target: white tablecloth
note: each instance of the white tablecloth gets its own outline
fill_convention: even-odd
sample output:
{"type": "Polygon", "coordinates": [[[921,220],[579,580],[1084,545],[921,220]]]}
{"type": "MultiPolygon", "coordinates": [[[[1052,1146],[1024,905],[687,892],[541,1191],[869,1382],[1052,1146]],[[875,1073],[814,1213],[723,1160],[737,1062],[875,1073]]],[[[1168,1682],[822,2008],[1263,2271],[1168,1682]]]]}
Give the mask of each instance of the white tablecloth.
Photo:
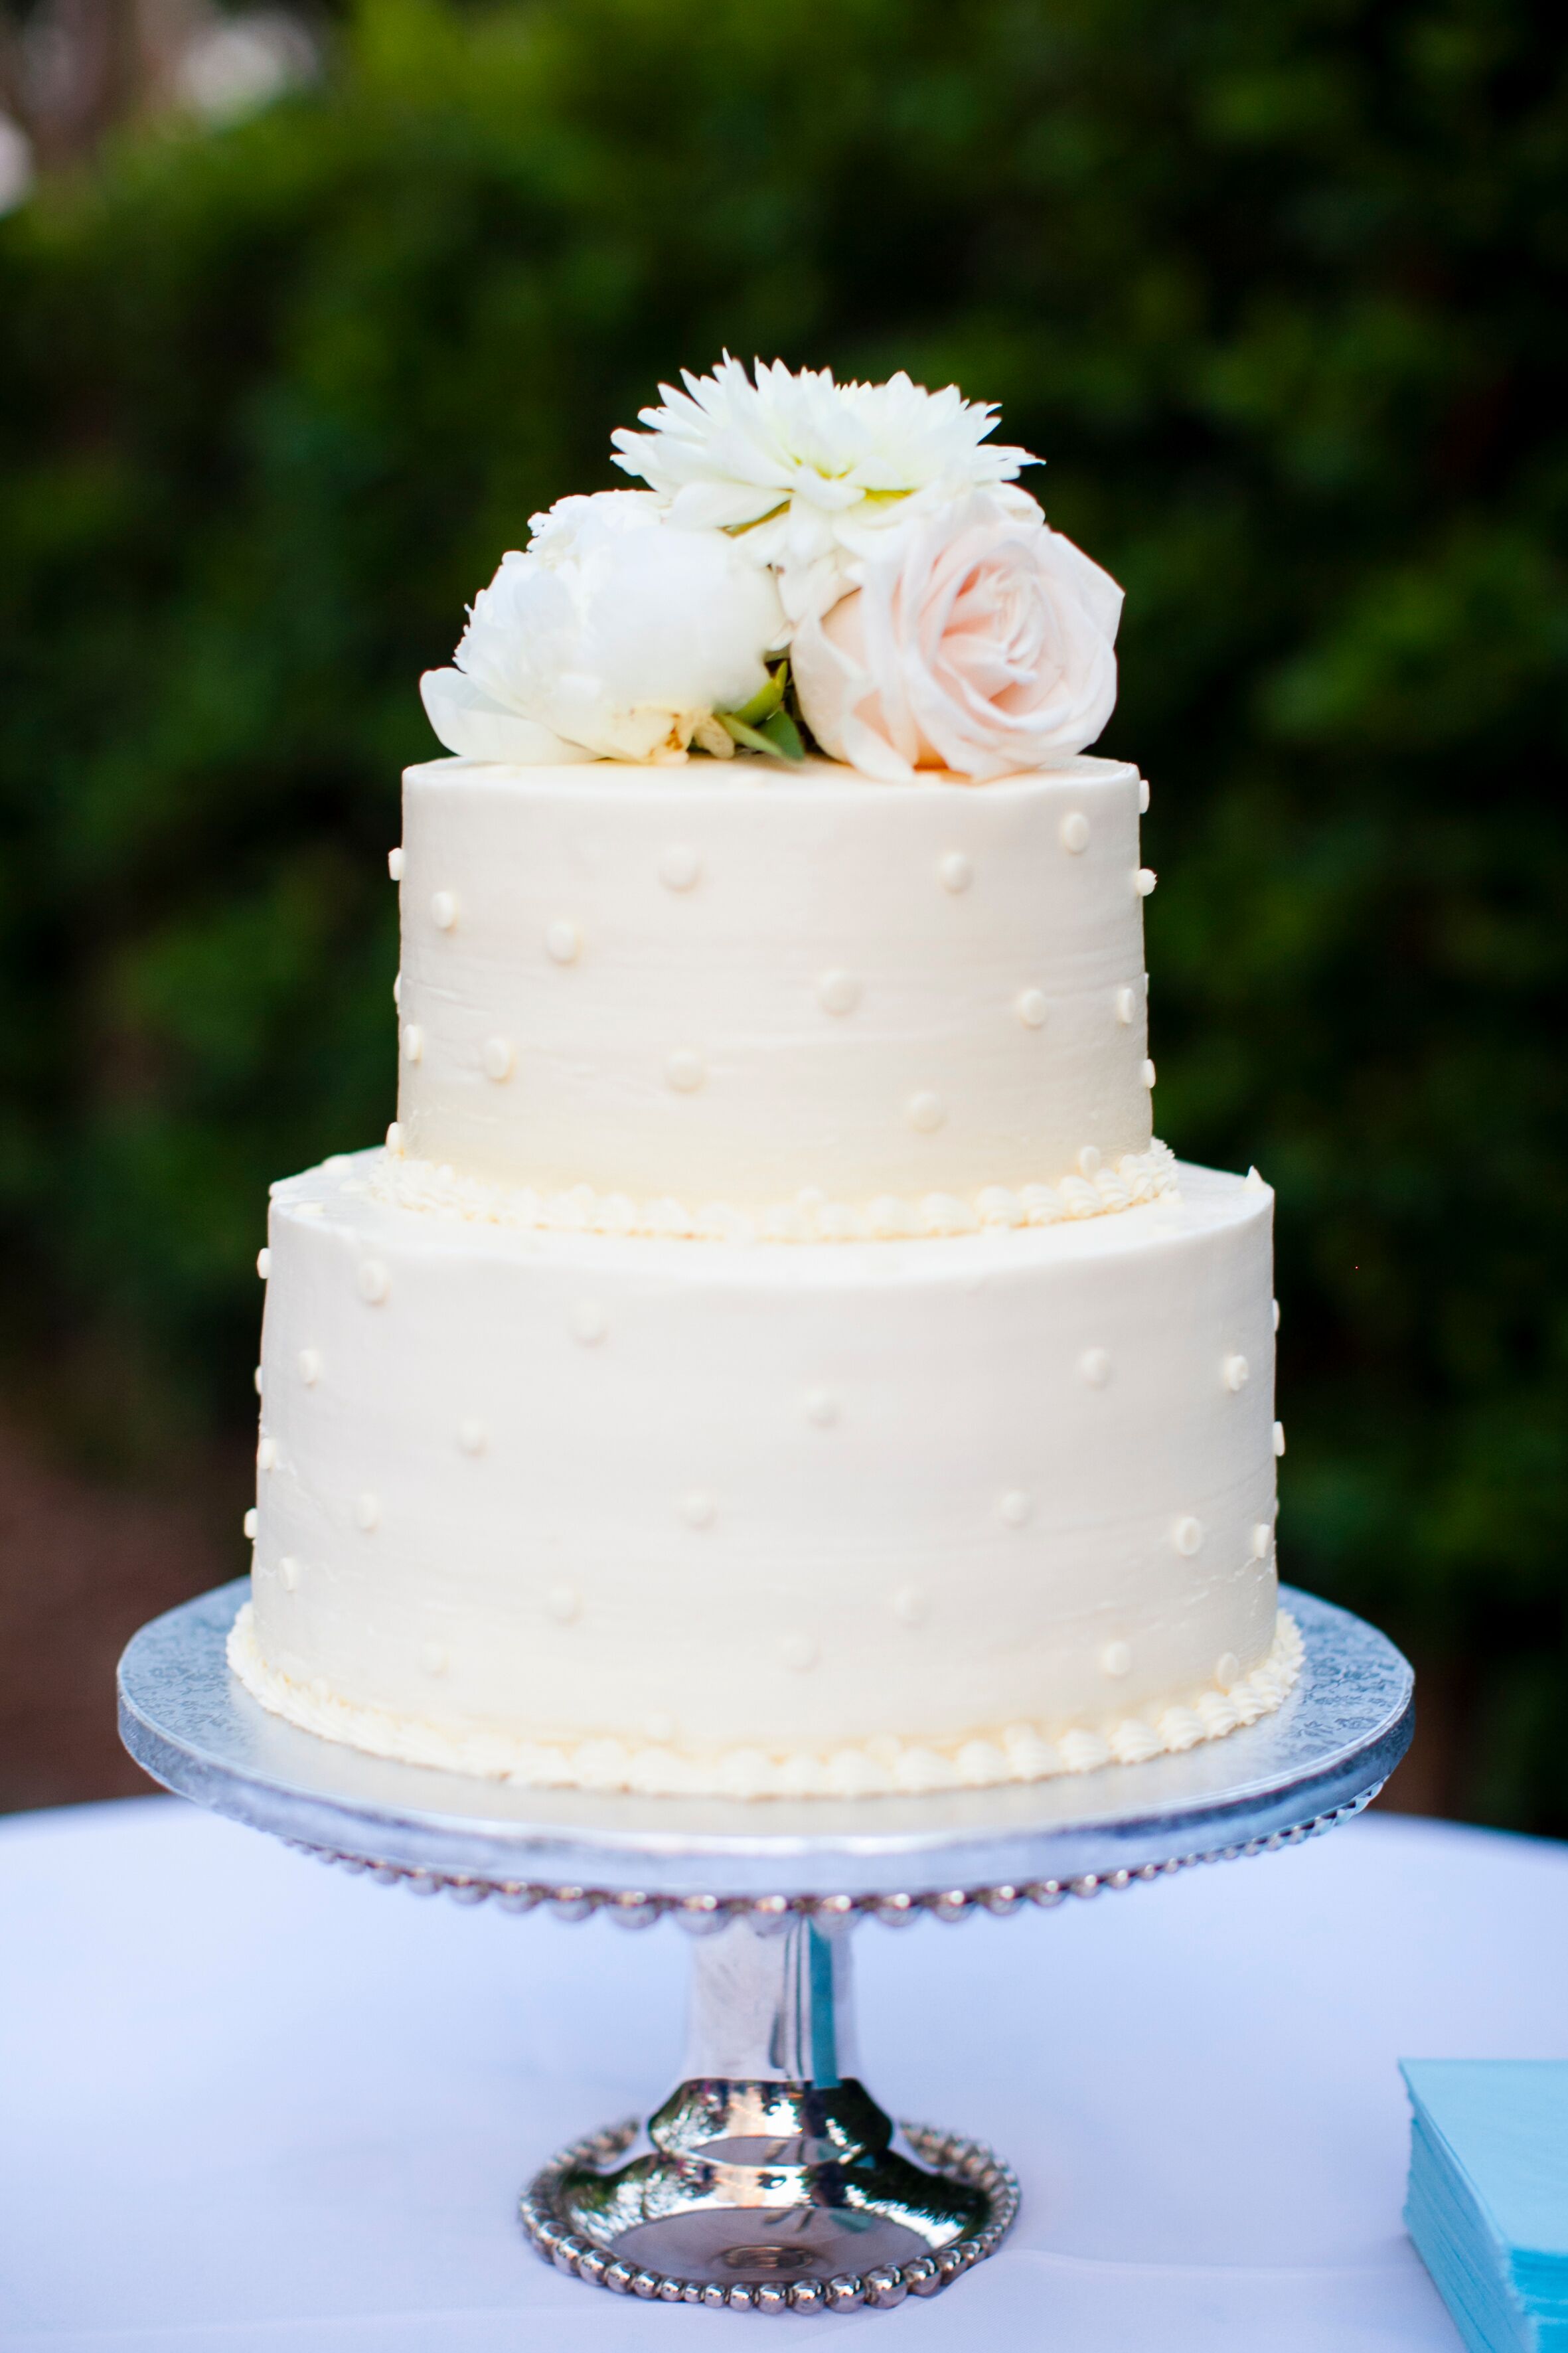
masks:
{"type": "MultiPolygon", "coordinates": [[[[543,2268],[521,2243],[511,2203],[524,2175],[560,2141],[663,2094],[677,2067],[687,1941],[668,1926],[642,1935],[421,1900],[348,1876],[173,1800],[153,1799],[19,1818],[0,1826],[0,2346],[20,2353],[606,2353],[729,2341],[763,2322],[616,2300],[543,2268]]],[[[1005,1921],[857,1935],[866,2077],[884,2105],[988,2138],[1017,2166],[1026,2204],[1005,2252],[933,2303],[778,2324],[789,2336],[888,2331],[908,2353],[1049,2345],[1065,2353],[1356,2353],[1459,2345],[1399,2222],[1408,2136],[1398,2055],[1568,2055],[1568,1849],[1382,1816],[1302,1848],[1005,1921]]]]}

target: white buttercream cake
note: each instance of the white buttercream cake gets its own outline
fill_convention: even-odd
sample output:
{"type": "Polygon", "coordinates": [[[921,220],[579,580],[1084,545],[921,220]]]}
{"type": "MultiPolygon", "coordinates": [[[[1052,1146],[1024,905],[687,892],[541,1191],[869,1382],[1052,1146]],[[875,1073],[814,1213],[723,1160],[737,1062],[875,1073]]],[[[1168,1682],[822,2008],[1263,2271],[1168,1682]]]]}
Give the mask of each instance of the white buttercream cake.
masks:
{"type": "MultiPolygon", "coordinates": [[[[1260,1181],[1179,1166],[1152,1136],[1138,818],[1148,796],[1134,768],[1077,751],[1103,723],[1080,693],[1067,744],[1008,772],[1021,726],[1005,679],[993,726],[963,669],[977,629],[1001,638],[1016,681],[1027,623],[1063,681],[1026,714],[1042,726],[1100,655],[1034,584],[1045,525],[944,490],[917,526],[949,549],[965,643],[908,691],[921,724],[900,737],[897,702],[915,659],[877,630],[878,560],[910,596],[910,538],[815,555],[809,590],[775,554],[744,709],[683,676],[651,754],[624,750],[608,687],[597,716],[478,659],[426,702],[457,754],[405,776],[397,1121],[384,1148],[338,1158],[274,1188],[268,1245],[253,1594],[230,1642],[234,1668],[262,1703],[322,1736],[426,1764],[533,1783],[753,1796],[937,1789],[1134,1763],[1255,1721],[1289,1690],[1300,1642],[1276,1605],[1271,1193],[1260,1181]],[[785,703],[782,648],[859,597],[865,692],[785,703]],[[791,758],[791,712],[839,757],[791,758]]],[[[642,459],[659,530],[681,539],[679,500],[642,459]]],[[[580,622],[602,574],[569,577],[580,622]]]]}

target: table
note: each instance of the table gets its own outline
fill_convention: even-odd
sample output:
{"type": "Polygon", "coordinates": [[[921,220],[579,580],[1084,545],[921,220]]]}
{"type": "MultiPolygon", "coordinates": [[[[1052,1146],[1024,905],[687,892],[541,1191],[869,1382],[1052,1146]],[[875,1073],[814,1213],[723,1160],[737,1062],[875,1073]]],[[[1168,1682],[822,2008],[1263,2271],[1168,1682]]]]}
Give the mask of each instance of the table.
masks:
{"type": "MultiPolygon", "coordinates": [[[[611,2353],[749,2338],[762,2320],[629,2305],[560,2277],[522,2250],[510,2210],[525,2173],[585,2122],[643,2106],[674,2078],[687,1944],[671,1926],[632,1936],[601,1919],[576,1927],[376,1888],[173,1799],[149,1798],[0,1822],[1,2343],[8,2353],[611,2353]]],[[[1397,2055],[1568,2055],[1568,1847],[1381,1815],[1308,1846],[1006,1920],[857,1932],[864,2063],[882,2098],[994,2142],[1018,2168],[1026,2203],[1004,2253],[931,2305],[775,2323],[792,2342],[883,2329],[908,2353],[1051,2343],[1066,2353],[1374,2353],[1460,2344],[1400,2227],[1407,2131],[1397,2055]]]]}

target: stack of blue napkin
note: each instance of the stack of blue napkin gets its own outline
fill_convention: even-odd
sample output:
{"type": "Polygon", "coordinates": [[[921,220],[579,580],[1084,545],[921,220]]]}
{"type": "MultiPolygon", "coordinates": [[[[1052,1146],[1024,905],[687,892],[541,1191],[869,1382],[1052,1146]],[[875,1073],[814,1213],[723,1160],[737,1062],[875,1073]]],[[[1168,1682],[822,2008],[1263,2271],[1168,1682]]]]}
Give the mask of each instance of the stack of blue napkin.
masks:
{"type": "Polygon", "coordinates": [[[1568,2353],[1568,2062],[1412,2061],[1401,2063],[1414,2113],[1406,2223],[1411,2236],[1468,2346],[1477,2353],[1568,2353]]]}

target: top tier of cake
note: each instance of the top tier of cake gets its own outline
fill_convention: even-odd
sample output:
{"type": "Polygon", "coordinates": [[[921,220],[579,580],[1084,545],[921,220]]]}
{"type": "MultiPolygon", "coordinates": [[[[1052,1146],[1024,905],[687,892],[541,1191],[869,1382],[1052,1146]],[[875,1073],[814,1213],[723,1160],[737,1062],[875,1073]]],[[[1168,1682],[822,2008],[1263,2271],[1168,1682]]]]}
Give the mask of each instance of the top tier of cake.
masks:
{"type": "Polygon", "coordinates": [[[787,772],[765,761],[515,767],[440,759],[405,773],[402,851],[400,1144],[407,1158],[497,1187],[762,1211],[802,1195],[853,1208],[1096,1181],[1116,1207],[1115,1169],[1151,1148],[1142,905],[1137,821],[1147,793],[1132,766],[1080,756],[1061,768],[966,787],[949,778],[890,786],[823,760],[787,772]]]}

